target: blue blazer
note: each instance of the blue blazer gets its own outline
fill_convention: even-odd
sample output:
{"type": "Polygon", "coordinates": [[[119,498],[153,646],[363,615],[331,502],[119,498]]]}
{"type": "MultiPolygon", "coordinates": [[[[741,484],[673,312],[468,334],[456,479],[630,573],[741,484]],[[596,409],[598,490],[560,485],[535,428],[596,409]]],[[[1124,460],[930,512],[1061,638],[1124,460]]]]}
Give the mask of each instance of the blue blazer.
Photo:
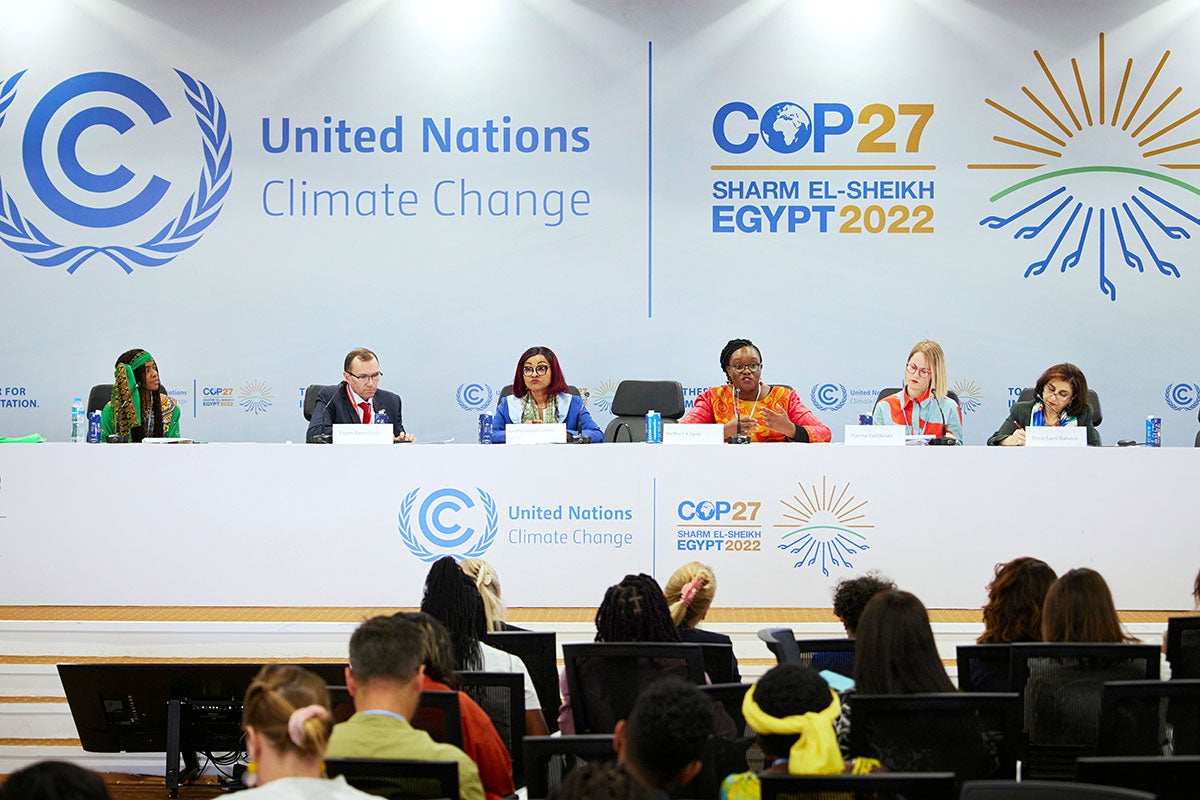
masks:
{"type": "MultiPolygon", "coordinates": [[[[331,443],[332,424],[352,424],[361,423],[358,411],[351,404],[347,391],[347,385],[345,380],[336,386],[328,387],[319,394],[305,438],[308,443],[331,443]]],[[[401,399],[398,395],[378,388],[371,401],[373,418],[383,410],[392,425],[394,436],[405,432],[401,412],[401,399]]]]}
{"type": "MultiPolygon", "coordinates": [[[[603,432],[593,420],[584,406],[582,397],[566,393],[559,393],[556,398],[559,419],[564,421],[568,433],[580,433],[588,435],[593,443],[600,443],[604,441],[603,432]]],[[[509,395],[501,400],[493,417],[491,439],[492,443],[504,443],[506,439],[506,424],[520,423],[522,399],[509,395]]]]}

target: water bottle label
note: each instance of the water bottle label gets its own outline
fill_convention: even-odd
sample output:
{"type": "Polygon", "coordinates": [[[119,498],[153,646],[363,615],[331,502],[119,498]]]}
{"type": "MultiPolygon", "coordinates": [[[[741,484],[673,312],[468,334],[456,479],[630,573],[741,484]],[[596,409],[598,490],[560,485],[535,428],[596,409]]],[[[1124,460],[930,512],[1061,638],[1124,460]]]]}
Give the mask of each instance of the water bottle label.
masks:
{"type": "Polygon", "coordinates": [[[100,411],[93,411],[88,413],[87,418],[88,427],[87,428],[87,443],[100,443],[102,434],[102,415],[100,411]]]}
{"type": "Polygon", "coordinates": [[[391,424],[385,409],[378,409],[373,416],[373,424],[391,424]]]}
{"type": "Polygon", "coordinates": [[[479,415],[479,442],[485,444],[491,444],[492,424],[492,415],[484,413],[479,415]]]}

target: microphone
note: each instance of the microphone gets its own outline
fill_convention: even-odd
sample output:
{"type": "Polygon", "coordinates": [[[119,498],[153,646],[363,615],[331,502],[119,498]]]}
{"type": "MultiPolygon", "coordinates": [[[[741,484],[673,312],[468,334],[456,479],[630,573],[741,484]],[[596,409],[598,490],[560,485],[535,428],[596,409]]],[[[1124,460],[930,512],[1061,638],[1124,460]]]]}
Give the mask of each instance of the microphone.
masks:
{"type": "Polygon", "coordinates": [[[731,378],[729,381],[731,388],[735,413],[735,418],[737,422],[737,433],[726,438],[726,442],[732,444],[747,444],[751,441],[749,436],[742,433],[739,398],[736,384],[731,378]]]}
{"type": "Polygon", "coordinates": [[[929,445],[934,445],[951,446],[959,444],[958,440],[952,436],[946,435],[947,426],[944,410],[940,403],[940,400],[931,386],[931,396],[934,400],[938,408],[941,415],[943,431],[942,435],[929,440],[929,445]]]}

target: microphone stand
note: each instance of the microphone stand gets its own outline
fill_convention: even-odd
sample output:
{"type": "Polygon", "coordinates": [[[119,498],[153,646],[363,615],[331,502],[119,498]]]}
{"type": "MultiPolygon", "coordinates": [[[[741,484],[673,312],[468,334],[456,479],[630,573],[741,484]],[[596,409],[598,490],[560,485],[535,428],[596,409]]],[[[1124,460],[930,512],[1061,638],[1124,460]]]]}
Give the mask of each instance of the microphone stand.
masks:
{"type": "Polygon", "coordinates": [[[733,394],[733,398],[735,413],[735,418],[737,422],[737,433],[726,438],[726,442],[732,444],[749,444],[751,440],[750,436],[742,433],[738,391],[736,385],[731,381],[731,387],[733,394]]]}

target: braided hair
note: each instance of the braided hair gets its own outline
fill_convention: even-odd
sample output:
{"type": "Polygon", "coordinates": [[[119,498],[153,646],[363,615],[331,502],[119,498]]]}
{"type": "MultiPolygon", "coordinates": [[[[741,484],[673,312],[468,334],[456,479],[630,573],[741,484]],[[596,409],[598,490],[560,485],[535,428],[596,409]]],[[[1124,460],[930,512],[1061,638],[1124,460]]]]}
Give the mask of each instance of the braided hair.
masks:
{"type": "Polygon", "coordinates": [[[459,670],[477,670],[482,668],[482,655],[480,642],[486,631],[486,620],[482,600],[473,580],[467,577],[454,558],[447,556],[435,561],[427,575],[420,610],[432,616],[447,627],[459,670]]]}
{"type": "Polygon", "coordinates": [[[737,338],[729,340],[722,350],[720,356],[720,365],[724,376],[727,377],[726,371],[730,364],[732,354],[738,350],[747,347],[753,348],[758,356],[760,364],[762,361],[761,351],[751,340],[743,338],[737,338]]]}
{"type": "Polygon", "coordinates": [[[651,576],[643,574],[628,575],[619,583],[608,588],[595,617],[596,632],[595,642],[680,642],[679,633],[672,619],[661,587],[651,576]]]}

